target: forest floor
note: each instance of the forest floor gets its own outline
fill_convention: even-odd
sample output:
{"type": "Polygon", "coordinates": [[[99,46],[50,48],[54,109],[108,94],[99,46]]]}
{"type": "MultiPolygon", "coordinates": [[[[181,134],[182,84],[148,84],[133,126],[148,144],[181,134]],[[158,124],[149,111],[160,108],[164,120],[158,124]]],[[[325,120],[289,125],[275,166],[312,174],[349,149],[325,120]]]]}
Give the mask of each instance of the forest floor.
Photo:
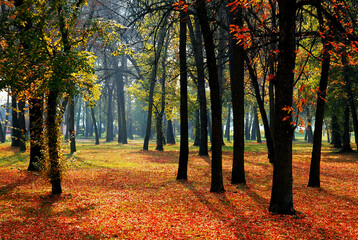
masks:
{"type": "MultiPolygon", "coordinates": [[[[131,141],[126,145],[119,145],[115,143],[106,143],[96,146],[91,142],[78,142],[78,150],[71,158],[68,154],[68,149],[64,149],[64,155],[67,160],[63,183],[63,194],[59,196],[50,196],[51,187],[41,174],[26,171],[29,153],[20,154],[7,144],[0,144],[0,239],[358,239],[358,154],[338,154],[328,145],[324,145],[321,166],[321,188],[307,188],[310,161],[311,145],[303,143],[294,145],[293,164],[293,176],[294,206],[298,213],[294,216],[274,215],[268,212],[270,198],[272,177],[272,167],[268,162],[265,144],[246,143],[245,164],[247,186],[230,185],[232,153],[232,144],[223,148],[224,181],[226,192],[221,194],[210,193],[210,159],[206,157],[198,157],[198,148],[190,146],[188,181],[176,181],[179,146],[166,146],[164,152],[141,150],[142,142],[131,141]]],[[[155,145],[150,145],[150,149],[154,149],[155,145]]]]}

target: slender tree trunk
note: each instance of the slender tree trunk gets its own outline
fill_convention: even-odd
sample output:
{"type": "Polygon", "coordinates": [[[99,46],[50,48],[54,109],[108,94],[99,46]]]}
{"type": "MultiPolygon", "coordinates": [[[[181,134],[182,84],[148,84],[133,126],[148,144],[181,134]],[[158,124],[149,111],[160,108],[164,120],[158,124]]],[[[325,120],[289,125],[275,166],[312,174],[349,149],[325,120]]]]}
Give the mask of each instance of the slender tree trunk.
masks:
{"type": "Polygon", "coordinates": [[[43,97],[34,97],[29,99],[29,106],[30,128],[30,162],[28,167],[28,171],[40,171],[40,162],[43,158],[43,143],[42,136],[44,128],[43,127],[43,97]]]}
{"type": "Polygon", "coordinates": [[[260,127],[259,117],[258,119],[257,105],[255,105],[254,108],[254,112],[255,116],[254,114],[256,125],[255,123],[256,131],[256,137],[257,143],[261,143],[262,142],[261,138],[260,127]]]}
{"type": "Polygon", "coordinates": [[[99,101],[98,113],[99,117],[98,132],[98,137],[101,138],[102,136],[102,96],[101,98],[100,96],[99,101]]]}
{"type": "Polygon", "coordinates": [[[344,115],[344,124],[343,141],[343,147],[340,152],[353,152],[353,151],[350,145],[350,113],[349,104],[348,102],[345,108],[344,115]]]}
{"type": "MultiPolygon", "coordinates": [[[[106,138],[106,142],[109,142],[113,141],[113,117],[112,100],[112,89],[110,86],[109,82],[107,82],[108,104],[107,107],[107,121],[106,138]]],[[[110,79],[106,80],[109,81],[109,80],[110,79]]]]}
{"type": "Polygon", "coordinates": [[[200,135],[199,152],[199,156],[208,156],[208,123],[206,103],[205,82],[204,64],[203,55],[203,44],[199,21],[197,17],[194,17],[194,21],[195,31],[189,18],[188,22],[189,34],[194,51],[195,62],[196,66],[198,81],[197,86],[200,115],[200,135]]]}
{"type": "Polygon", "coordinates": [[[210,29],[205,0],[198,0],[195,4],[203,36],[205,49],[206,50],[208,71],[209,75],[209,84],[211,100],[212,118],[212,152],[211,175],[211,192],[221,192],[225,191],[223,183],[222,162],[222,111],[221,106],[220,87],[217,68],[216,62],[215,51],[215,46],[213,40],[213,35],[210,29]]]}
{"type": "Polygon", "coordinates": [[[149,97],[148,104],[148,113],[147,118],[146,129],[143,147],[143,150],[148,150],[148,147],[151,134],[152,117],[154,90],[157,75],[158,65],[159,60],[161,51],[164,43],[166,32],[165,21],[161,30],[160,31],[159,35],[158,44],[155,50],[154,58],[152,66],[152,68],[149,81],[150,81],[149,97]]]}
{"type": "Polygon", "coordinates": [[[11,146],[14,147],[20,147],[19,125],[18,121],[17,104],[17,98],[16,94],[12,92],[12,141],[11,146]]]}
{"type": "Polygon", "coordinates": [[[97,126],[95,116],[94,108],[92,106],[91,108],[91,112],[92,120],[94,128],[95,136],[95,145],[99,145],[99,138],[97,126]]]}
{"type": "Polygon", "coordinates": [[[183,9],[180,13],[180,28],[179,49],[180,71],[180,133],[180,145],[179,164],[177,176],[177,180],[187,180],[188,156],[189,152],[188,141],[188,107],[187,96],[188,98],[187,91],[187,67],[186,50],[187,28],[187,24],[188,16],[183,9]]]}
{"type": "MultiPolygon", "coordinates": [[[[323,49],[323,54],[321,72],[321,76],[320,80],[319,89],[317,93],[317,99],[315,121],[315,129],[313,139],[313,145],[311,161],[309,178],[308,187],[320,187],[320,166],[321,154],[322,136],[324,113],[324,109],[326,98],[326,93],[328,82],[329,77],[330,59],[330,55],[329,51],[331,50],[330,44],[322,37],[323,49]]],[[[320,24],[323,28],[323,22],[321,19],[320,24]]],[[[318,16],[322,19],[321,15],[318,16]]]]}
{"type": "Polygon", "coordinates": [[[334,115],[332,117],[332,143],[334,146],[334,148],[340,148],[342,147],[341,132],[340,126],[339,126],[337,117],[338,116],[334,115]]]}
{"type": "Polygon", "coordinates": [[[27,139],[26,135],[27,129],[26,131],[25,116],[25,100],[20,100],[18,104],[19,110],[18,118],[19,128],[19,133],[20,143],[19,141],[20,152],[25,152],[26,150],[26,143],[27,139]]]}
{"type": "Polygon", "coordinates": [[[75,99],[71,96],[69,101],[69,119],[68,130],[70,137],[70,154],[73,154],[75,151],[76,153],[76,146],[75,133],[76,133],[74,128],[75,118],[74,120],[75,112],[75,99]]]}
{"type": "Polygon", "coordinates": [[[292,107],[295,60],[295,53],[296,5],[296,1],[292,1],[278,0],[279,10],[279,24],[280,32],[279,45],[278,68],[275,84],[275,136],[280,136],[275,138],[275,153],[272,191],[269,211],[274,213],[283,214],[296,214],[293,206],[292,173],[292,139],[294,130],[291,124],[292,117],[288,111],[283,110],[287,107],[292,107]],[[288,120],[284,121],[286,116],[290,116],[288,120]]]}
{"type": "Polygon", "coordinates": [[[194,142],[193,146],[200,146],[200,113],[199,109],[196,109],[195,112],[195,120],[194,131],[195,129],[194,138],[194,142]]]}
{"type": "Polygon", "coordinates": [[[231,104],[228,104],[228,114],[226,123],[225,136],[228,142],[231,142],[230,136],[230,132],[231,118],[231,104]]]}
{"type": "MultiPolygon", "coordinates": [[[[232,33],[230,36],[230,50],[231,54],[229,56],[230,64],[231,90],[231,94],[233,114],[233,160],[232,173],[231,184],[246,184],[244,165],[244,143],[245,139],[244,124],[245,117],[244,104],[244,47],[242,43],[237,44],[232,33]]],[[[239,26],[243,26],[242,13],[242,9],[237,9],[237,12],[229,13],[229,20],[230,24],[234,24],[239,26]]]]}

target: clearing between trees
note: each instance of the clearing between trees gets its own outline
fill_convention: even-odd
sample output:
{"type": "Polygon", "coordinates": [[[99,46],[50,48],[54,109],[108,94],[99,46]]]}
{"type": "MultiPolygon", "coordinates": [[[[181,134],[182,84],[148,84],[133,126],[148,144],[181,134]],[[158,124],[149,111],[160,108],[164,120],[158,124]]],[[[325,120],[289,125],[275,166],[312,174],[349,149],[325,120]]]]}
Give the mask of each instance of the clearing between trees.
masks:
{"type": "MultiPolygon", "coordinates": [[[[166,146],[164,152],[154,151],[142,151],[142,141],[131,141],[126,146],[113,143],[103,143],[95,147],[92,142],[78,142],[78,150],[73,156],[65,155],[66,161],[63,182],[63,194],[59,196],[51,196],[51,186],[40,174],[26,171],[28,164],[28,152],[22,153],[10,148],[10,143],[0,145],[0,239],[354,239],[358,234],[358,173],[358,153],[346,154],[334,153],[328,144],[323,144],[321,168],[321,188],[307,188],[312,144],[294,144],[293,163],[293,187],[295,208],[299,213],[294,216],[274,215],[268,212],[272,180],[272,167],[267,158],[265,144],[247,143],[245,153],[246,186],[230,184],[232,157],[232,145],[227,144],[223,149],[223,161],[225,193],[210,193],[210,157],[198,157],[198,148],[191,146],[189,154],[188,181],[176,181],[176,175],[178,167],[179,145],[166,146]]],[[[69,154],[69,149],[65,148],[64,154],[69,154]]]]}

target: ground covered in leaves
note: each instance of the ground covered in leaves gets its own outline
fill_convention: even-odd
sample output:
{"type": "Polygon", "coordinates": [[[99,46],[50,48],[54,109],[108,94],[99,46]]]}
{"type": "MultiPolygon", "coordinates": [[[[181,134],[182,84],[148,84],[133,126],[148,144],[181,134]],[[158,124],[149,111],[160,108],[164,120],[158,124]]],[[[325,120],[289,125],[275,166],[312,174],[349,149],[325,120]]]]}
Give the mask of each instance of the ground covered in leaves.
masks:
{"type": "Polygon", "coordinates": [[[307,144],[295,144],[293,161],[294,189],[294,204],[298,214],[294,216],[271,215],[268,211],[271,189],[272,167],[268,162],[264,144],[246,143],[246,186],[234,186],[230,184],[231,155],[231,146],[224,147],[224,177],[226,192],[221,194],[210,193],[210,160],[206,157],[199,157],[197,148],[191,146],[188,172],[189,180],[185,182],[175,180],[178,164],[178,146],[167,146],[164,152],[141,150],[142,143],[133,141],[127,145],[105,144],[94,146],[92,142],[79,142],[78,151],[73,157],[66,156],[67,149],[63,150],[67,159],[67,167],[63,182],[64,193],[60,196],[50,196],[51,185],[39,174],[26,171],[28,160],[28,153],[20,154],[6,144],[0,144],[0,239],[356,239],[358,235],[358,154],[332,154],[334,150],[325,145],[321,165],[321,189],[307,188],[309,170],[311,145],[307,144]]]}

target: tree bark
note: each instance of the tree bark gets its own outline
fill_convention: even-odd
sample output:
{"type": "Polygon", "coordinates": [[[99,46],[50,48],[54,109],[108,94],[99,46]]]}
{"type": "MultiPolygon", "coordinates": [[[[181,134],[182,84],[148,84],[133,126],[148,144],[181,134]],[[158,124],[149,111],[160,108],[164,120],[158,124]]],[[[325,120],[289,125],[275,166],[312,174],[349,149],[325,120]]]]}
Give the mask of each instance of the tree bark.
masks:
{"type": "MultiPolygon", "coordinates": [[[[323,45],[322,58],[321,76],[320,80],[319,89],[317,93],[317,99],[315,119],[315,129],[313,139],[313,145],[311,161],[310,169],[308,187],[320,187],[320,165],[321,155],[322,135],[323,129],[324,109],[326,98],[327,92],[326,94],[328,84],[330,63],[330,55],[329,51],[331,50],[330,44],[323,37],[322,40],[323,45]]],[[[323,26],[323,22],[324,21],[320,20],[320,25],[323,26]]],[[[321,15],[319,15],[320,19],[322,19],[321,15]]],[[[322,26],[321,30],[322,32],[322,26]]]]}
{"type": "Polygon", "coordinates": [[[165,21],[159,34],[158,45],[157,45],[155,50],[154,57],[152,65],[152,68],[149,81],[150,81],[149,97],[148,102],[148,111],[146,127],[145,137],[144,139],[143,150],[148,150],[148,147],[151,134],[152,115],[153,105],[154,89],[156,81],[158,66],[158,64],[160,57],[165,38],[166,30],[166,21],[165,21]]]}
{"type": "Polygon", "coordinates": [[[110,79],[107,79],[107,85],[106,83],[108,97],[107,114],[107,121],[106,138],[106,142],[110,142],[113,141],[114,136],[113,135],[113,117],[112,100],[113,96],[112,95],[112,88],[111,88],[109,83],[110,79]]]}
{"type": "Polygon", "coordinates": [[[167,133],[167,143],[170,144],[175,144],[175,139],[174,135],[173,128],[172,120],[170,119],[168,120],[167,133]]]}
{"type": "MultiPolygon", "coordinates": [[[[229,57],[231,84],[231,94],[233,114],[233,158],[232,173],[231,184],[246,184],[244,165],[244,158],[245,126],[244,122],[245,118],[244,103],[244,50],[243,42],[238,44],[234,40],[233,34],[231,34],[229,44],[230,42],[230,52],[229,57]]],[[[242,13],[242,9],[238,9],[236,13],[229,13],[229,20],[230,24],[234,24],[238,26],[243,26],[242,13]]]]}
{"type": "Polygon", "coordinates": [[[43,97],[34,97],[29,99],[29,106],[30,128],[30,162],[28,167],[28,171],[40,171],[40,162],[43,158],[43,145],[42,134],[44,129],[43,126],[43,97]]]}
{"type": "Polygon", "coordinates": [[[202,31],[207,58],[207,64],[209,76],[209,84],[211,100],[212,118],[212,152],[211,175],[211,192],[223,192],[225,191],[223,183],[222,162],[222,111],[221,107],[220,86],[218,75],[215,53],[215,46],[213,40],[213,35],[210,29],[205,0],[198,0],[195,4],[196,9],[202,31]]]}
{"type": "Polygon", "coordinates": [[[226,123],[225,136],[228,142],[231,142],[230,137],[230,133],[231,117],[231,104],[228,104],[228,114],[226,123]]]}
{"type": "Polygon", "coordinates": [[[296,214],[293,206],[292,175],[292,139],[294,130],[291,124],[292,117],[288,112],[284,110],[287,107],[292,107],[295,60],[296,56],[295,51],[296,1],[292,1],[278,0],[279,10],[279,27],[280,31],[279,44],[278,68],[275,85],[275,136],[280,136],[275,138],[275,152],[274,167],[272,189],[269,211],[278,214],[296,214]],[[284,121],[288,115],[289,119],[284,121]]]}
{"type": "Polygon", "coordinates": [[[58,96],[59,94],[57,90],[50,90],[48,95],[47,104],[47,110],[46,127],[47,131],[48,151],[49,158],[50,164],[50,181],[52,185],[52,194],[62,194],[61,181],[61,174],[60,161],[59,163],[60,158],[58,150],[59,146],[59,119],[57,118],[58,96]]]}
{"type": "Polygon", "coordinates": [[[341,130],[339,125],[337,116],[335,115],[333,115],[332,118],[332,126],[331,124],[332,132],[332,143],[334,146],[334,148],[341,148],[342,146],[341,134],[341,130]]]}
{"type": "Polygon", "coordinates": [[[180,144],[179,163],[177,176],[177,180],[187,180],[188,156],[189,152],[188,141],[188,107],[187,96],[188,98],[187,89],[187,67],[186,50],[187,28],[187,24],[188,16],[184,10],[180,10],[180,28],[179,49],[180,71],[180,132],[180,144]]]}
{"type": "Polygon", "coordinates": [[[348,102],[345,108],[344,115],[344,124],[343,141],[343,146],[340,152],[344,153],[349,152],[353,152],[353,151],[350,145],[350,113],[349,104],[348,102]]]}
{"type": "Polygon", "coordinates": [[[99,145],[99,138],[97,126],[95,116],[94,109],[95,108],[91,106],[91,112],[92,120],[94,128],[95,136],[95,145],[99,145]]]}

